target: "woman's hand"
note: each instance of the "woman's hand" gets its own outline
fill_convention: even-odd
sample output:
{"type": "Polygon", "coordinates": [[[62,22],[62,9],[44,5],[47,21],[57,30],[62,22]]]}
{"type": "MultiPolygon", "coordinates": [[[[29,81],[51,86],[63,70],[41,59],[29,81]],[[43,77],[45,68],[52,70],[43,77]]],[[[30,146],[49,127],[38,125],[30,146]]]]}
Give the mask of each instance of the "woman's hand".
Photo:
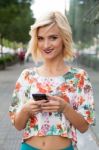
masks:
{"type": "Polygon", "coordinates": [[[41,104],[42,113],[43,112],[63,112],[65,108],[67,105],[67,104],[64,100],[64,99],[58,96],[47,96],[48,98],[48,102],[45,103],[45,102],[41,104]]]}
{"type": "Polygon", "coordinates": [[[29,118],[33,117],[35,114],[41,112],[42,108],[41,110],[41,104],[45,102],[46,100],[39,101],[29,100],[28,102],[23,105],[20,111],[15,113],[14,118],[14,127],[15,125],[16,129],[21,130],[25,128],[26,126],[26,124],[29,118]]]}
{"type": "Polygon", "coordinates": [[[38,113],[41,112],[42,108],[41,110],[41,104],[45,102],[45,100],[39,101],[30,100],[30,101],[24,104],[22,108],[22,111],[26,112],[29,116],[33,116],[33,115],[38,113]]]}

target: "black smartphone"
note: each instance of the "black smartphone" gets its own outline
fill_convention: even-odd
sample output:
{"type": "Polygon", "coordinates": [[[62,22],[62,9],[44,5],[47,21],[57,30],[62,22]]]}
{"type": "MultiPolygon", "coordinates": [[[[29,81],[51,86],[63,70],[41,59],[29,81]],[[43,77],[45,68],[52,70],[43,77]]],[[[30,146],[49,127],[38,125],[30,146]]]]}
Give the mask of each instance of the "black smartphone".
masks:
{"type": "Polygon", "coordinates": [[[47,100],[47,98],[46,94],[36,93],[37,94],[32,94],[34,100],[36,101],[43,100],[47,100]]]}

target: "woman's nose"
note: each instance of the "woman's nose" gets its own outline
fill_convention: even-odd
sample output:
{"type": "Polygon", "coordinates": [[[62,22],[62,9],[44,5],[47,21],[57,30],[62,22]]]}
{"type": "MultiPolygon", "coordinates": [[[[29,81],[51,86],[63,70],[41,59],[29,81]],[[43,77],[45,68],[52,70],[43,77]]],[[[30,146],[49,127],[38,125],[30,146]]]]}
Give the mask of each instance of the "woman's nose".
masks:
{"type": "Polygon", "coordinates": [[[50,42],[47,40],[45,40],[44,43],[44,48],[48,48],[50,46],[50,42]]]}

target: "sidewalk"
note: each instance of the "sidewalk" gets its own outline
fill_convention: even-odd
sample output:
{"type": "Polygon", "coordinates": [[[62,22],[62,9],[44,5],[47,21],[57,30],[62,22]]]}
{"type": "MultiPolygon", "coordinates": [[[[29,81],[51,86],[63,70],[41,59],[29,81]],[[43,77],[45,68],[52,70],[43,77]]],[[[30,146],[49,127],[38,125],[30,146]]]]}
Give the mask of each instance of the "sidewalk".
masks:
{"type": "Polygon", "coordinates": [[[90,128],[86,133],[82,134],[81,135],[78,131],[78,150],[99,150],[99,147],[97,143],[96,145],[96,140],[90,128]]]}
{"type": "MultiPolygon", "coordinates": [[[[14,86],[15,82],[17,79],[22,70],[25,68],[33,66],[32,62],[21,66],[18,64],[10,67],[4,71],[0,71],[0,150],[19,150],[19,147],[21,139],[22,132],[18,132],[11,124],[10,120],[8,116],[8,109],[10,104],[12,93],[14,86]]],[[[99,146],[96,143],[96,136],[95,138],[94,134],[90,128],[86,133],[82,134],[81,135],[78,131],[78,146],[79,150],[99,150],[99,146]]],[[[98,73],[94,74],[90,69],[90,75],[92,76],[94,84],[95,83],[97,83],[98,73]],[[96,75],[97,77],[95,77],[96,75]]],[[[95,133],[97,132],[94,127],[95,133]]]]}

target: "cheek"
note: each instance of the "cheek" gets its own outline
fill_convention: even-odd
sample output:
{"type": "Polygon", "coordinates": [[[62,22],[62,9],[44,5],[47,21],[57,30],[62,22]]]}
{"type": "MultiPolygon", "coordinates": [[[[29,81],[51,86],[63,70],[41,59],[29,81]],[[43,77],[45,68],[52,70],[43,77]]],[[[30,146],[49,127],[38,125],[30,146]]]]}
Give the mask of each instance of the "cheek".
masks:
{"type": "Polygon", "coordinates": [[[38,48],[42,47],[42,44],[40,43],[36,44],[38,45],[38,48]]]}
{"type": "Polygon", "coordinates": [[[60,50],[64,49],[63,48],[63,46],[62,42],[58,42],[56,45],[56,48],[60,50]]]}

